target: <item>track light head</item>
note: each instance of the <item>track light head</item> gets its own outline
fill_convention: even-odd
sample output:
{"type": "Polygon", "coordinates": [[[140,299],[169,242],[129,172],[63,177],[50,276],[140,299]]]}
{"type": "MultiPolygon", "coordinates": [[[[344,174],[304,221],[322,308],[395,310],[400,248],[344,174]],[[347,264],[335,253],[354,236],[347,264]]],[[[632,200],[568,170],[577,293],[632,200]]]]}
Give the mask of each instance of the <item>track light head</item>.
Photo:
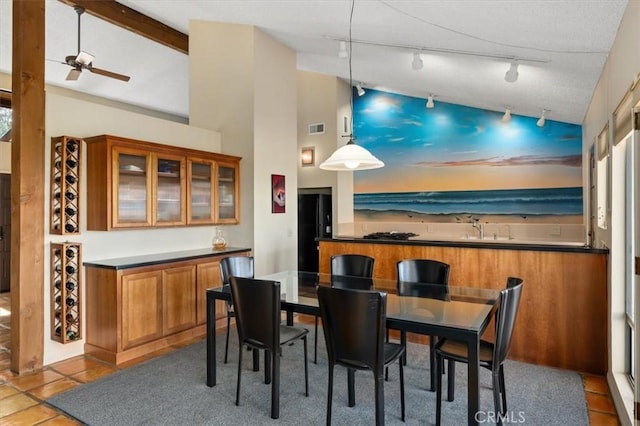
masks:
{"type": "Polygon", "coordinates": [[[415,51],[413,55],[412,68],[414,70],[421,70],[423,67],[423,61],[421,57],[421,55],[419,51],[415,51]]]}
{"type": "Polygon", "coordinates": [[[427,106],[425,107],[429,109],[434,108],[434,95],[430,94],[427,99],[426,105],[427,106]]]}
{"type": "Polygon", "coordinates": [[[542,127],[545,125],[546,119],[546,113],[549,111],[545,109],[543,109],[540,117],[537,121],[536,124],[538,127],[542,127]]]}
{"type": "Polygon", "coordinates": [[[506,107],[505,110],[505,112],[502,118],[502,122],[508,123],[511,119],[511,107],[506,107]]]}
{"type": "Polygon", "coordinates": [[[345,41],[340,41],[340,46],[339,50],[338,55],[339,58],[344,59],[348,58],[349,54],[349,53],[347,50],[347,46],[345,41]]]}
{"type": "Polygon", "coordinates": [[[362,86],[362,83],[360,83],[356,85],[357,92],[358,96],[362,96],[366,93],[362,86]]]}
{"type": "Polygon", "coordinates": [[[518,63],[514,60],[505,74],[505,81],[512,83],[517,81],[519,75],[518,70],[518,63]]]}

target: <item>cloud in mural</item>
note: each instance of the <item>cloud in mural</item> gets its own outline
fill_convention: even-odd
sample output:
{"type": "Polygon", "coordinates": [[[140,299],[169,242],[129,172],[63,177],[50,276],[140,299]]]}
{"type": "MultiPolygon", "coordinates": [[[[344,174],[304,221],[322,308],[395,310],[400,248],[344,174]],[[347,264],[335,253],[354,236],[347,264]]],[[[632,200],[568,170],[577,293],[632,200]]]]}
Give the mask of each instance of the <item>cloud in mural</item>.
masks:
{"type": "MultiPolygon", "coordinates": [[[[510,166],[546,166],[550,165],[555,166],[582,167],[582,159],[581,155],[551,156],[543,156],[525,155],[523,156],[506,158],[498,157],[457,161],[435,162],[419,162],[414,164],[423,166],[438,167],[480,166],[489,166],[493,167],[510,166]]],[[[454,154],[464,154],[473,153],[473,151],[468,152],[458,152],[454,154]]]]}

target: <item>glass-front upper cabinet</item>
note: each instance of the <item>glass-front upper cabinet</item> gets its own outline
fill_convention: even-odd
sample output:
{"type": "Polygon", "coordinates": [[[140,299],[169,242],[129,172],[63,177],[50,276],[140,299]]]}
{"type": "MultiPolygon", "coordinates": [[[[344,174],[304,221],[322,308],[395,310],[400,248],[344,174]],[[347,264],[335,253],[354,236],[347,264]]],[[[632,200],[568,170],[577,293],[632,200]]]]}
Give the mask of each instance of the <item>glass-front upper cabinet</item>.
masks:
{"type": "Polygon", "coordinates": [[[131,227],[150,226],[152,222],[151,209],[152,203],[151,186],[152,188],[151,157],[150,152],[126,148],[113,147],[113,156],[114,198],[112,206],[113,227],[131,227]]]}
{"type": "Polygon", "coordinates": [[[213,203],[215,190],[215,161],[193,158],[187,160],[188,185],[187,208],[187,224],[194,224],[205,223],[209,224],[215,222],[214,205],[213,203]]]}
{"type": "Polygon", "coordinates": [[[240,157],[131,139],[110,135],[99,135],[83,139],[86,145],[87,229],[105,231],[114,229],[239,223],[239,193],[240,157]]]}
{"type": "Polygon", "coordinates": [[[154,181],[155,194],[153,208],[154,225],[181,225],[185,224],[185,201],[186,197],[185,190],[186,179],[185,174],[185,157],[181,156],[174,156],[166,154],[154,154],[154,162],[155,166],[154,181]]]}
{"type": "Polygon", "coordinates": [[[235,224],[239,223],[239,203],[237,197],[239,193],[239,170],[238,163],[232,163],[218,162],[217,167],[217,200],[216,204],[217,208],[216,223],[224,223],[235,224]]]}

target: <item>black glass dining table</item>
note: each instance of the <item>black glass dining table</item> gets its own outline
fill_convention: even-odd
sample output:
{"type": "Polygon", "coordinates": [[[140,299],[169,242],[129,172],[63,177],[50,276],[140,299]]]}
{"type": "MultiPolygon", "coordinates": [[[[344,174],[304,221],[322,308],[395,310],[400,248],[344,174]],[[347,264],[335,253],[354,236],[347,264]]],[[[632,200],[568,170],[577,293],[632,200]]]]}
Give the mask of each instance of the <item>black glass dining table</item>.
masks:
{"type": "MultiPolygon", "coordinates": [[[[344,276],[298,271],[285,271],[276,273],[256,276],[256,279],[278,281],[281,285],[281,309],[286,312],[287,324],[293,324],[295,313],[319,315],[317,292],[317,286],[329,286],[378,290],[387,292],[387,328],[425,335],[449,338],[465,342],[468,347],[468,424],[479,424],[476,415],[480,407],[479,386],[479,347],[480,337],[492,319],[499,299],[499,290],[453,285],[447,287],[431,284],[432,291],[422,292],[421,297],[401,296],[395,294],[399,284],[395,280],[344,276]]],[[[216,300],[232,300],[228,286],[207,289],[207,386],[211,387],[216,385],[216,341],[215,336],[216,300]]],[[[257,369],[257,358],[254,353],[254,369],[257,369]]]]}

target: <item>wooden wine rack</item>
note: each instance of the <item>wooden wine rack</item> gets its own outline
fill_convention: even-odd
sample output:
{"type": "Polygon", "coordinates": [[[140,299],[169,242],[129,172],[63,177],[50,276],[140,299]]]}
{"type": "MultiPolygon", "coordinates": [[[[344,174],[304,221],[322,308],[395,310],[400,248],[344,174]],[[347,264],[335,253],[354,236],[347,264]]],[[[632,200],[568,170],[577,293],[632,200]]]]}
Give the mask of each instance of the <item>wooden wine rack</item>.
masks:
{"type": "Polygon", "coordinates": [[[80,200],[80,164],[82,143],[82,139],[66,136],[52,137],[51,144],[51,195],[50,218],[50,233],[59,235],[66,234],[80,234],[80,214],[79,210],[80,200]]]}
{"type": "Polygon", "coordinates": [[[80,274],[81,260],[81,243],[66,242],[64,243],[51,243],[51,339],[63,343],[79,340],[82,336],[81,321],[81,278],[80,274]]]}

